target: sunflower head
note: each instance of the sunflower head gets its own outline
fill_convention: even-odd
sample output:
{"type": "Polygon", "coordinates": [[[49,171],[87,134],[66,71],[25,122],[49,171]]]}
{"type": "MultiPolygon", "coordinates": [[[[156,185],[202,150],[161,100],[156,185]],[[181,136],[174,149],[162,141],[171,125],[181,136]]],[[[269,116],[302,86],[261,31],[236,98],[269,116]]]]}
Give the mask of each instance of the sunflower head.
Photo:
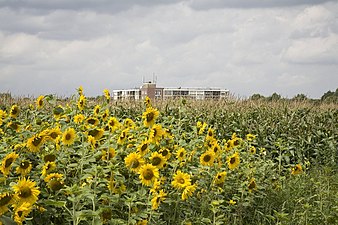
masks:
{"type": "Polygon", "coordinates": [[[78,100],[77,105],[77,106],[80,111],[84,110],[86,103],[86,98],[85,96],[81,94],[78,100]]]}
{"type": "Polygon", "coordinates": [[[120,127],[120,124],[116,117],[110,117],[109,121],[108,119],[108,124],[107,124],[109,128],[110,131],[112,132],[116,130],[120,127]]]}
{"type": "Polygon", "coordinates": [[[41,146],[43,145],[46,139],[45,140],[44,135],[38,134],[35,135],[27,140],[27,146],[31,152],[36,152],[40,151],[41,146]]]}
{"type": "Polygon", "coordinates": [[[25,176],[30,172],[32,168],[32,163],[31,165],[30,161],[26,160],[22,160],[19,165],[16,169],[16,173],[22,175],[20,176],[25,176]]]}
{"type": "Polygon", "coordinates": [[[11,108],[10,113],[10,117],[15,118],[17,118],[18,114],[19,116],[20,111],[19,107],[17,105],[13,105],[11,108]]]}
{"type": "Polygon", "coordinates": [[[158,168],[157,168],[151,164],[146,164],[142,166],[139,171],[139,177],[141,181],[142,184],[147,186],[151,186],[152,183],[156,181],[157,178],[158,180],[159,174],[158,168]]]}
{"type": "Polygon", "coordinates": [[[257,189],[257,187],[256,183],[255,178],[251,178],[249,182],[248,187],[249,192],[251,192],[257,189]]]}
{"type": "Polygon", "coordinates": [[[13,204],[14,200],[14,198],[13,194],[6,192],[5,193],[1,193],[0,196],[0,216],[8,211],[8,205],[13,204]]]}
{"type": "Polygon", "coordinates": [[[215,154],[214,152],[209,150],[210,151],[207,151],[200,156],[200,161],[201,165],[208,166],[212,166],[214,163],[215,158],[215,154]]]}
{"type": "Polygon", "coordinates": [[[239,165],[240,161],[240,157],[238,153],[239,152],[235,152],[235,153],[227,158],[227,161],[229,169],[234,170],[232,169],[236,169],[239,165]]]}
{"type": "Polygon", "coordinates": [[[292,166],[291,173],[293,175],[297,175],[302,173],[303,171],[301,164],[299,164],[295,165],[293,168],[292,166]]]}
{"type": "Polygon", "coordinates": [[[144,126],[149,127],[153,126],[155,122],[155,121],[159,115],[159,111],[158,110],[151,107],[150,107],[148,108],[147,108],[145,112],[144,112],[142,116],[144,124],[144,126]]]}
{"type": "Polygon", "coordinates": [[[138,171],[144,163],[144,159],[142,158],[140,154],[133,152],[134,153],[130,153],[125,159],[125,163],[127,168],[134,172],[138,172],[138,171]]]}
{"type": "Polygon", "coordinates": [[[108,103],[109,101],[111,96],[109,90],[108,89],[104,89],[103,92],[105,97],[107,101],[108,103]]]}
{"type": "Polygon", "coordinates": [[[173,177],[172,186],[175,188],[179,189],[183,189],[188,186],[191,185],[191,179],[189,174],[182,172],[179,169],[174,175],[173,177]]]}
{"type": "Polygon", "coordinates": [[[215,177],[214,178],[214,183],[217,185],[223,184],[225,180],[226,176],[227,173],[225,171],[217,173],[215,177]]]}
{"type": "Polygon", "coordinates": [[[7,176],[10,172],[12,166],[15,161],[19,156],[19,155],[14,152],[11,153],[6,155],[2,161],[1,165],[0,170],[3,174],[5,176],[7,176]]]}
{"type": "Polygon", "coordinates": [[[166,158],[161,154],[157,152],[153,152],[150,157],[151,164],[159,169],[163,168],[166,162],[166,158]]]}
{"type": "Polygon", "coordinates": [[[40,192],[36,186],[36,184],[35,182],[25,178],[23,178],[18,180],[17,184],[13,185],[13,187],[12,187],[15,193],[15,197],[17,202],[19,205],[23,203],[28,203],[32,205],[38,200],[38,196],[40,193],[40,192]]]}
{"type": "Polygon", "coordinates": [[[179,148],[176,153],[176,158],[180,161],[184,161],[186,158],[186,154],[187,156],[186,150],[183,148],[179,148]]]}
{"type": "Polygon", "coordinates": [[[65,145],[69,145],[68,146],[73,144],[75,140],[76,136],[76,133],[74,128],[68,128],[62,135],[62,141],[65,145]]]}
{"type": "Polygon", "coordinates": [[[144,155],[148,152],[149,148],[149,144],[150,145],[148,141],[149,140],[143,140],[145,141],[141,141],[143,142],[137,146],[137,150],[139,154],[144,155]]]}
{"type": "Polygon", "coordinates": [[[154,124],[150,130],[149,137],[149,141],[153,143],[158,143],[159,141],[163,136],[165,132],[164,131],[162,128],[162,126],[158,124],[154,124]]]}
{"type": "Polygon", "coordinates": [[[42,108],[44,101],[43,103],[44,98],[45,97],[41,95],[41,96],[38,97],[36,101],[36,105],[38,109],[42,108]]]}

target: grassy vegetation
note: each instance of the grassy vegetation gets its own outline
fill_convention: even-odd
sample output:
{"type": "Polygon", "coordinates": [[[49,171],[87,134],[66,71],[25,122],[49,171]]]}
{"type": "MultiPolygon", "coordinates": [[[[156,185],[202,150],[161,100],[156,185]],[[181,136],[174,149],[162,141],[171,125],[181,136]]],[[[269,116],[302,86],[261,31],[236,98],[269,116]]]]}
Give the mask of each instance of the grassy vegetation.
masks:
{"type": "Polygon", "coordinates": [[[337,170],[338,144],[338,114],[337,105],[302,101],[217,101],[213,102],[184,100],[150,102],[114,102],[108,98],[87,99],[81,92],[66,100],[57,99],[53,96],[46,96],[38,101],[34,99],[3,99],[0,114],[0,158],[1,162],[0,183],[0,221],[5,224],[17,223],[28,224],[244,224],[338,224],[338,180],[337,170]]]}

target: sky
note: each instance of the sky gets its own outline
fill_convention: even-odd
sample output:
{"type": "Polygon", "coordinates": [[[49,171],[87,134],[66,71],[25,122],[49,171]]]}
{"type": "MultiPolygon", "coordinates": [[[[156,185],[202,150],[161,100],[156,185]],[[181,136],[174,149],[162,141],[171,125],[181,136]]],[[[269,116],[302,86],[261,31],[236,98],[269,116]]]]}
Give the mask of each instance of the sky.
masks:
{"type": "Polygon", "coordinates": [[[300,93],[312,98],[319,98],[326,92],[338,89],[338,1],[320,0],[155,0],[0,0],[0,92],[10,93],[15,96],[35,96],[53,94],[60,96],[69,96],[76,93],[76,89],[82,84],[86,96],[95,96],[102,95],[104,89],[113,90],[140,87],[143,81],[153,81],[160,87],[203,87],[228,89],[232,95],[244,98],[257,93],[266,96],[277,93],[284,97],[291,98],[300,93]]]}

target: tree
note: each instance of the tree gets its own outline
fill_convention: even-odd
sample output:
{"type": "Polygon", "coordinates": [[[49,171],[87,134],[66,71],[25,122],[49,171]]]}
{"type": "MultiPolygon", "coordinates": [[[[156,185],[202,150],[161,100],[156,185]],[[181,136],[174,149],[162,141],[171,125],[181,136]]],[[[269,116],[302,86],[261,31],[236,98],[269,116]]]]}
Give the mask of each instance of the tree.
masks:
{"type": "Polygon", "coordinates": [[[292,98],[292,100],[299,101],[309,100],[308,99],[308,97],[304,94],[298,94],[292,98]]]}

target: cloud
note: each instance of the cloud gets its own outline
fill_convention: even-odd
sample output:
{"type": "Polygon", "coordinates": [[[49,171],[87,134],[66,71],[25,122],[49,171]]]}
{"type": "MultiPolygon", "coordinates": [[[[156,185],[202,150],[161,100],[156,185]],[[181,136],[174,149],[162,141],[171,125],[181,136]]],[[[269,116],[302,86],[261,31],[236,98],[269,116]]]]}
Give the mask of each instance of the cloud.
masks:
{"type": "Polygon", "coordinates": [[[78,86],[83,85],[86,94],[93,96],[101,94],[104,88],[112,89],[131,88],[140,86],[143,79],[150,80],[156,75],[159,86],[181,87],[215,87],[228,88],[233,93],[243,96],[249,96],[256,92],[268,95],[274,92],[289,96],[298,91],[307,92],[312,97],[319,97],[319,90],[325,91],[338,81],[334,76],[331,82],[322,82],[316,88],[314,84],[322,74],[330,74],[336,71],[337,33],[337,20],[338,4],[333,2],[316,5],[294,5],[288,1],[289,7],[283,6],[261,6],[260,2],[254,7],[240,6],[244,1],[238,1],[238,7],[230,7],[223,5],[211,8],[206,6],[197,11],[195,5],[200,1],[176,1],[168,3],[161,2],[154,4],[150,1],[118,1],[99,1],[92,7],[92,1],[86,1],[80,6],[68,1],[51,2],[31,1],[0,1],[0,92],[9,90],[15,94],[42,94],[55,93],[59,95],[72,95],[78,86]],[[307,79],[312,82],[300,82],[307,79]],[[109,13],[109,6],[114,8],[109,13]]]}

